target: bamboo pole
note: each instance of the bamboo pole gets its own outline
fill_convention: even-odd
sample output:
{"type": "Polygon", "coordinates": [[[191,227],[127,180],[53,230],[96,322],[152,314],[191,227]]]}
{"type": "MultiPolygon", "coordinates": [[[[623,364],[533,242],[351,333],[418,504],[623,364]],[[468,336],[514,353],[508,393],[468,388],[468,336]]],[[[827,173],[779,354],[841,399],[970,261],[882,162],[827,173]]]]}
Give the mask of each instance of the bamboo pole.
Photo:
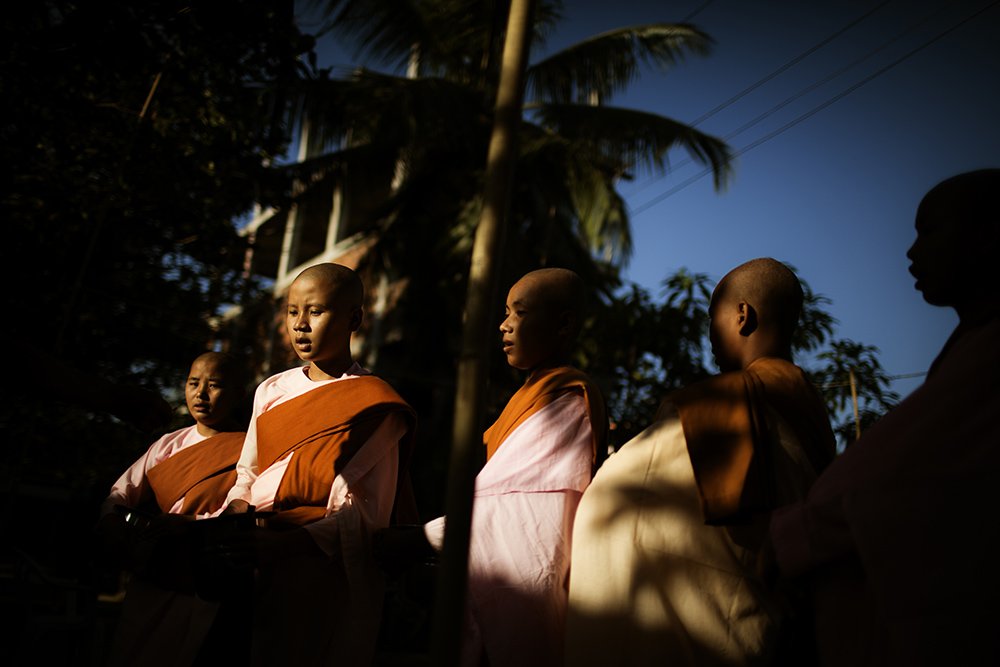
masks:
{"type": "Polygon", "coordinates": [[[496,300],[496,278],[503,242],[505,221],[513,177],[516,154],[516,132],[521,119],[524,79],[532,26],[533,0],[512,0],[505,39],[494,122],[488,153],[483,194],[483,207],[475,238],[467,294],[462,347],[458,372],[451,458],[449,466],[446,506],[447,522],[440,575],[437,583],[431,649],[433,666],[458,665],[463,626],[474,482],[482,441],[485,387],[491,324],[496,300]]]}

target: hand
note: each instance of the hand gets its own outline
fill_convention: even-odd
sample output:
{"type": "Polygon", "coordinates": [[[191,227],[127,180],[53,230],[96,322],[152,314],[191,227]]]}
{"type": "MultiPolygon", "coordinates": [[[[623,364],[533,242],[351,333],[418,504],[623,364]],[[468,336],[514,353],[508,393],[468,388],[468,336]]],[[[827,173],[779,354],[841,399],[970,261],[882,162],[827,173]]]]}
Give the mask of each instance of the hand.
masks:
{"type": "Polygon", "coordinates": [[[220,516],[223,516],[235,514],[246,514],[249,510],[249,503],[243,500],[235,499],[229,503],[227,507],[223,511],[220,516]]]}
{"type": "Polygon", "coordinates": [[[392,527],[377,531],[372,535],[373,557],[375,561],[382,570],[391,575],[399,574],[417,560],[435,555],[435,551],[427,540],[422,526],[414,527],[392,527]]]}

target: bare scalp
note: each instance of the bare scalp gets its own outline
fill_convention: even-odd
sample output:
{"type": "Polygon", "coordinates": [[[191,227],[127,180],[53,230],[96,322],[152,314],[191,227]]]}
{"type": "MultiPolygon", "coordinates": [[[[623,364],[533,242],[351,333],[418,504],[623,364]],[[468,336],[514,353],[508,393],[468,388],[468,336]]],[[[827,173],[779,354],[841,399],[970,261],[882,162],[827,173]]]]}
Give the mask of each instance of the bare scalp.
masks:
{"type": "Polygon", "coordinates": [[[790,342],[800,316],[803,303],[803,291],[798,278],[785,264],[770,258],[758,258],[747,262],[735,268],[726,275],[717,287],[719,302],[731,301],[735,302],[744,301],[754,307],[762,325],[772,329],[783,341],[790,342]]]}
{"type": "Polygon", "coordinates": [[[921,208],[928,202],[940,200],[946,202],[950,208],[956,212],[958,220],[966,230],[973,228],[990,227],[995,230],[1000,227],[1000,169],[990,168],[963,173],[943,181],[929,191],[921,203],[921,208]]]}
{"type": "Polygon", "coordinates": [[[322,263],[303,270],[292,283],[308,280],[321,287],[333,300],[345,299],[348,308],[362,308],[364,299],[364,289],[362,281],[355,271],[345,266],[333,263],[322,263]]]}
{"type": "Polygon", "coordinates": [[[231,385],[233,389],[242,389],[247,381],[247,371],[244,363],[235,356],[226,352],[212,351],[203,354],[196,358],[192,364],[192,372],[198,363],[214,365],[216,373],[220,375],[220,379],[231,385]]]}
{"type": "Polygon", "coordinates": [[[587,297],[585,285],[579,275],[570,270],[561,268],[545,268],[530,272],[521,278],[520,282],[530,285],[535,296],[548,307],[560,311],[568,310],[574,313],[581,322],[585,318],[587,309],[587,297]]]}

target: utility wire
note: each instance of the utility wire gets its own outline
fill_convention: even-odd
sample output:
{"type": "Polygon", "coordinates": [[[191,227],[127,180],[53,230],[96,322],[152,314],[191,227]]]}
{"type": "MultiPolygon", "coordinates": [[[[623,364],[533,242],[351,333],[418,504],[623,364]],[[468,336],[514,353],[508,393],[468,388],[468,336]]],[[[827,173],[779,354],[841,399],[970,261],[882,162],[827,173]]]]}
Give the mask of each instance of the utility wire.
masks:
{"type": "MultiPolygon", "coordinates": [[[[932,38],[895,61],[806,113],[776,130],[755,141],[732,154],[733,159],[738,157],[766,142],[816,114],[899,64],[922,50],[1000,3],[1000,0],[997,0],[943,32],[932,38]]],[[[702,178],[712,172],[712,168],[707,168],[630,212],[632,216],[638,215],[702,178]]]]}
{"type": "Polygon", "coordinates": [[[709,6],[715,2],[715,0],[707,0],[687,16],[680,21],[680,23],[687,23],[696,16],[709,6]]]}
{"type": "Polygon", "coordinates": [[[691,126],[696,126],[777,76],[835,39],[888,4],[892,0],[886,0],[806,51],[744,90],[724,102],[692,122],[691,126]]]}
{"type": "MultiPolygon", "coordinates": [[[[711,117],[769,81],[829,43],[871,15],[890,2],[892,0],[886,0],[880,4],[846,25],[790,61],[706,113],[689,124],[694,127],[711,117]]],[[[648,180],[625,195],[630,196],[639,192],[665,177],[668,173],[664,172],[648,180]]],[[[674,166],[674,170],[693,161],[693,158],[686,158],[674,166]]],[[[706,3],[682,21],[686,22],[710,3],[706,3]]]]}
{"type": "Polygon", "coordinates": [[[942,7],[860,58],[843,67],[832,74],[807,87],[778,104],[724,137],[727,141],[767,118],[797,99],[821,86],[869,59],[928,21],[958,1],[953,0],[948,4],[942,7]]]}

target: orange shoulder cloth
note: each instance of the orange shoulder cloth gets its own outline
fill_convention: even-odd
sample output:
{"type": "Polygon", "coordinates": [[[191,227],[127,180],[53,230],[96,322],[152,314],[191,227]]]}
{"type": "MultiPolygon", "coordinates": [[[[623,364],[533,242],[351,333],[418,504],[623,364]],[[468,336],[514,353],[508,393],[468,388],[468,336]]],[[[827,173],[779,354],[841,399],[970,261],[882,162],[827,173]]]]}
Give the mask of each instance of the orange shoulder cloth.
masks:
{"type": "Polygon", "coordinates": [[[227,432],[210,437],[181,451],[150,469],[147,473],[147,478],[154,493],[158,505],[163,512],[168,512],[180,498],[184,498],[181,514],[192,515],[214,511],[222,507],[228,492],[236,482],[235,467],[241,452],[245,436],[245,432],[227,432]]]}
{"type": "Polygon", "coordinates": [[[525,420],[569,391],[578,389],[583,392],[587,405],[593,433],[594,456],[606,449],[608,423],[604,398],[596,384],[583,372],[567,365],[537,372],[510,400],[495,423],[484,433],[483,440],[489,460],[507,437],[525,420]]]}
{"type": "MultiPolygon", "coordinates": [[[[770,434],[777,432],[768,415],[768,406],[790,425],[817,475],[831,462],[835,453],[835,441],[823,399],[798,367],[787,361],[775,358],[762,358],[753,362],[746,370],[722,374],[671,393],[663,403],[672,402],[678,410],[707,524],[720,525],[743,522],[754,513],[774,510],[772,466],[768,464],[771,447],[776,446],[770,434]]],[[[663,405],[657,417],[662,418],[663,405]]]]}
{"type": "Polygon", "coordinates": [[[401,488],[408,483],[407,470],[412,450],[416,419],[414,411],[387,383],[371,374],[317,388],[267,411],[257,418],[258,469],[263,471],[292,451],[297,452],[285,472],[275,497],[274,506],[279,513],[276,523],[303,525],[324,517],[331,488],[335,478],[353,457],[368,441],[386,416],[394,412],[402,412],[411,426],[399,444],[399,469],[396,492],[398,501],[401,488]]]}

